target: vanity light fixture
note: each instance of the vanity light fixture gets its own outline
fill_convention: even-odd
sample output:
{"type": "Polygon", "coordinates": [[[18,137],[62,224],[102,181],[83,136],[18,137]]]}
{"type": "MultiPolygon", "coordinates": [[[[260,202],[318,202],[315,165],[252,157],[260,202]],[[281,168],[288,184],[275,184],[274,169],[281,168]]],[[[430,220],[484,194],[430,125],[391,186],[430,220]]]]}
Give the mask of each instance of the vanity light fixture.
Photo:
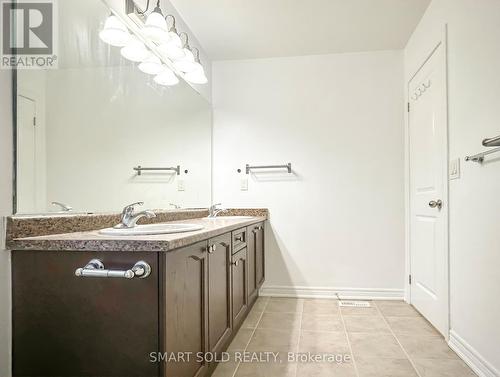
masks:
{"type": "Polygon", "coordinates": [[[168,67],[164,66],[163,71],[154,77],[154,81],[158,84],[164,86],[173,86],[178,84],[179,80],[172,70],[171,71],[168,67]]]}
{"type": "Polygon", "coordinates": [[[160,8],[160,0],[158,0],[156,7],[154,9],[147,17],[144,28],[144,34],[153,41],[158,43],[167,42],[169,38],[168,31],[168,26],[166,21],[160,8]]]}
{"type": "Polygon", "coordinates": [[[104,28],[100,31],[99,36],[101,40],[110,45],[117,47],[121,47],[126,45],[129,40],[131,36],[127,28],[115,15],[111,14],[105,21],[104,28]]]}
{"type": "Polygon", "coordinates": [[[140,41],[137,37],[133,35],[129,40],[126,46],[122,48],[120,52],[123,57],[133,62],[143,62],[153,55],[146,47],[143,42],[140,41]]]}
{"type": "Polygon", "coordinates": [[[147,16],[150,0],[147,0],[146,10],[142,10],[135,4],[134,0],[125,0],[125,9],[129,19],[123,19],[112,13],[106,20],[104,26],[99,35],[104,42],[114,46],[122,47],[120,52],[123,57],[133,62],[139,63],[138,68],[143,72],[151,75],[155,75],[154,80],[158,85],[170,86],[178,84],[180,76],[187,82],[195,84],[206,84],[208,80],[200,60],[200,50],[189,47],[189,35],[184,32],[178,33],[176,27],[176,18],[169,13],[164,17],[160,7],[160,0],[157,0],[156,7],[147,16]],[[192,51],[196,50],[196,58],[192,51]]]}
{"type": "Polygon", "coordinates": [[[195,67],[195,69],[185,74],[185,78],[188,82],[196,84],[205,84],[209,81],[208,80],[205,74],[203,66],[201,65],[199,49],[195,48],[192,49],[196,50],[195,67]]]}
{"type": "Polygon", "coordinates": [[[149,57],[139,64],[138,68],[143,72],[147,74],[156,75],[162,72],[163,71],[165,66],[161,63],[160,59],[156,56],[151,54],[149,57]]]}
{"type": "Polygon", "coordinates": [[[188,34],[184,32],[180,34],[180,36],[185,35],[185,41],[183,49],[185,56],[181,59],[174,61],[174,67],[180,71],[186,73],[194,71],[197,67],[195,60],[194,54],[193,54],[189,45],[189,39],[188,34]]]}
{"type": "Polygon", "coordinates": [[[171,17],[172,21],[172,25],[169,29],[168,36],[168,40],[164,43],[160,44],[159,49],[161,52],[165,54],[168,58],[173,60],[177,60],[181,59],[185,57],[185,51],[184,53],[182,42],[177,32],[176,25],[176,21],[174,15],[166,15],[165,20],[171,17]]]}

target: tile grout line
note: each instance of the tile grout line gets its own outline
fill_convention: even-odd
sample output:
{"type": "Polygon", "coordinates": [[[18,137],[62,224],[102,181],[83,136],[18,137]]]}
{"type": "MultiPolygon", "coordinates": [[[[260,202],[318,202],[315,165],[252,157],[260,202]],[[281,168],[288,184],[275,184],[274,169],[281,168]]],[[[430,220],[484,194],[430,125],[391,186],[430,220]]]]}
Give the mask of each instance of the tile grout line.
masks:
{"type": "MultiPolygon", "coordinates": [[[[264,306],[261,313],[260,312],[259,318],[255,326],[252,330],[252,333],[247,342],[243,351],[245,353],[256,331],[264,313],[267,306],[269,302],[270,298],[267,298],[264,306]]],[[[234,377],[236,374],[238,369],[241,364],[239,361],[231,377],[234,377]]],[[[241,326],[238,332],[243,328],[241,326]]],[[[236,333],[235,338],[237,335],[236,333]]]]}
{"type": "MultiPolygon", "coordinates": [[[[355,372],[356,376],[360,377],[359,373],[355,359],[354,354],[347,330],[342,312],[341,308],[342,307],[338,306],[339,313],[343,326],[348,345],[351,355],[355,372]]],[[[341,301],[337,301],[337,305],[339,305],[341,301]]]]}
{"type": "MultiPolygon", "coordinates": [[[[298,337],[295,350],[296,354],[300,353],[299,352],[300,341],[302,333],[302,327],[301,329],[303,316],[304,308],[304,299],[301,299],[301,305],[302,303],[300,314],[298,332],[298,337]]],[[[295,366],[294,376],[297,377],[298,377],[298,364],[296,361],[295,366]]]]}
{"type": "Polygon", "coordinates": [[[410,363],[415,371],[417,375],[417,376],[422,377],[419,372],[414,363],[394,332],[392,328],[379,308],[378,305],[375,305],[377,310],[381,316],[383,320],[388,327],[392,335],[395,339],[410,363]]]}

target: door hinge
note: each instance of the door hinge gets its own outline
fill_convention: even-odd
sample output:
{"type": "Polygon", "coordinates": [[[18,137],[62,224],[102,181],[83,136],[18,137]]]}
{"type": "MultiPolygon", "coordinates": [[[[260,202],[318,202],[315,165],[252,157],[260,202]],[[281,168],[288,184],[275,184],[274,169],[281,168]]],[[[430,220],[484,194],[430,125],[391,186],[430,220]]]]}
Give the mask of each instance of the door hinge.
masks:
{"type": "Polygon", "coordinates": [[[410,102],[408,102],[407,105],[407,112],[410,112],[410,102]]]}
{"type": "Polygon", "coordinates": [[[33,126],[36,126],[36,117],[33,117],[33,126]]]}
{"type": "Polygon", "coordinates": [[[410,274],[408,277],[408,281],[411,286],[412,283],[412,277],[410,274]]]}

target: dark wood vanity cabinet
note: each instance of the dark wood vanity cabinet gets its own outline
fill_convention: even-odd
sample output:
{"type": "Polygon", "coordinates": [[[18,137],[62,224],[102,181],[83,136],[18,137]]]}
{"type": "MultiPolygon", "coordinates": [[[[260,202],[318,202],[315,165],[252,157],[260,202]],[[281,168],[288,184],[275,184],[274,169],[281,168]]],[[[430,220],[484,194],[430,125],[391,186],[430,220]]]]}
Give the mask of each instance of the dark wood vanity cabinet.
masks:
{"type": "Polygon", "coordinates": [[[120,376],[155,377],[159,375],[159,364],[150,362],[149,354],[159,349],[158,324],[159,296],[158,253],[144,252],[73,252],[13,251],[12,257],[13,376],[120,376]],[[93,258],[100,259],[107,269],[127,270],[139,260],[146,261],[151,267],[151,275],[144,279],[94,278],[75,277],[75,269],[85,266],[93,258]]]}
{"type": "Polygon", "coordinates": [[[264,244],[264,223],[247,226],[248,242],[247,240],[248,258],[248,276],[249,274],[248,283],[249,287],[248,288],[249,292],[248,294],[250,302],[254,301],[258,297],[258,292],[264,281],[265,271],[264,244]]]}
{"type": "Polygon", "coordinates": [[[160,336],[165,342],[165,352],[173,354],[182,354],[189,353],[194,356],[186,360],[171,359],[165,363],[165,376],[182,377],[204,376],[207,369],[207,363],[197,360],[195,354],[209,352],[207,331],[208,327],[208,292],[207,288],[208,274],[208,263],[207,242],[205,241],[190,246],[163,254],[161,264],[165,271],[165,278],[161,282],[164,289],[164,311],[160,313],[160,325],[163,330],[160,336]]]}
{"type": "Polygon", "coordinates": [[[254,291],[263,278],[263,236],[253,234],[254,225],[182,248],[166,252],[74,252],[14,251],[12,260],[13,298],[13,376],[85,376],[198,377],[210,375],[217,364],[200,356],[225,351],[249,310],[249,276],[256,276],[251,286],[254,291]],[[151,265],[151,274],[143,279],[88,277],[75,277],[75,270],[86,265],[93,258],[100,259],[108,270],[128,270],[140,259],[151,265]],[[184,355],[184,359],[174,358],[170,355],[184,355]],[[249,263],[249,254],[255,262],[249,263]]]}

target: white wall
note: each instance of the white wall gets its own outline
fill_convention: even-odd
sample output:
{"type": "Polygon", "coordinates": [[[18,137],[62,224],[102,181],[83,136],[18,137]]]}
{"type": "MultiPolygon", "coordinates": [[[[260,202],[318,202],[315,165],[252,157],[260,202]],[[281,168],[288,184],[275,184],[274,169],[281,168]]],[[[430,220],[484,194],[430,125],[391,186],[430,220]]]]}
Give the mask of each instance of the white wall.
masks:
{"type": "Polygon", "coordinates": [[[500,85],[500,2],[496,0],[433,0],[405,50],[406,82],[430,51],[435,41],[439,39],[445,22],[448,29],[449,138],[451,159],[461,158],[462,178],[450,182],[450,253],[451,333],[452,341],[462,347],[461,352],[468,347],[471,354],[477,357],[476,368],[479,364],[484,373],[489,368],[490,375],[500,375],[500,283],[498,269],[500,262],[500,158],[491,156],[483,166],[469,162],[464,162],[464,156],[482,151],[481,142],[483,138],[500,135],[499,97],[500,85]]]}
{"type": "Polygon", "coordinates": [[[12,214],[12,133],[11,72],[6,70],[0,70],[0,112],[1,116],[0,123],[0,376],[7,377],[11,375],[11,307],[10,255],[10,253],[3,250],[4,246],[4,230],[3,217],[12,214]]]}
{"type": "Polygon", "coordinates": [[[317,294],[322,286],[329,295],[337,288],[347,292],[357,289],[370,296],[402,296],[404,267],[403,104],[403,54],[399,51],[215,62],[213,66],[214,142],[214,199],[228,206],[264,207],[270,208],[271,226],[267,240],[267,271],[266,292],[289,293],[299,288],[306,294],[317,294]],[[247,164],[274,164],[292,162],[294,174],[278,173],[261,173],[250,176],[249,191],[240,191],[240,180],[247,176],[235,172],[247,164]]]}

